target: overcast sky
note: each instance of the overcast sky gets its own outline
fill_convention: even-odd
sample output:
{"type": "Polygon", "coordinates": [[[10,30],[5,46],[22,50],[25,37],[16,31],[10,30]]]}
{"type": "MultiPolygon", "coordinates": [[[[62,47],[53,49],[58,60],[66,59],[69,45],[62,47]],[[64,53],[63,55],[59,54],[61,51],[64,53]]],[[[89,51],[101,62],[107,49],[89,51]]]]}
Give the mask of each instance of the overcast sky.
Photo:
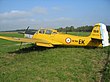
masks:
{"type": "Polygon", "coordinates": [[[0,0],[0,31],[8,30],[12,30],[25,28],[28,26],[35,29],[36,28],[41,28],[39,27],[48,28],[56,28],[68,26],[76,26],[74,27],[85,25],[93,25],[100,22],[106,24],[106,25],[110,25],[110,0],[0,0]]]}

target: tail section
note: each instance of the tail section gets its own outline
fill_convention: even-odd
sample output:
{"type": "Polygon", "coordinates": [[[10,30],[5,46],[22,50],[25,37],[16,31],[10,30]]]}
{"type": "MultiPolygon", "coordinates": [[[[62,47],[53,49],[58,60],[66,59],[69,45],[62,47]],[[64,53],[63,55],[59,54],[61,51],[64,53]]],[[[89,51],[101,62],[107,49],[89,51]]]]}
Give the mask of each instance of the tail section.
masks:
{"type": "Polygon", "coordinates": [[[103,23],[99,23],[95,25],[90,36],[93,40],[94,39],[102,40],[102,43],[103,47],[108,46],[109,46],[109,39],[108,32],[106,28],[106,25],[102,24],[103,23]]]}
{"type": "Polygon", "coordinates": [[[94,27],[90,36],[92,37],[90,38],[97,39],[101,40],[101,33],[100,28],[100,24],[96,24],[94,27]]]}

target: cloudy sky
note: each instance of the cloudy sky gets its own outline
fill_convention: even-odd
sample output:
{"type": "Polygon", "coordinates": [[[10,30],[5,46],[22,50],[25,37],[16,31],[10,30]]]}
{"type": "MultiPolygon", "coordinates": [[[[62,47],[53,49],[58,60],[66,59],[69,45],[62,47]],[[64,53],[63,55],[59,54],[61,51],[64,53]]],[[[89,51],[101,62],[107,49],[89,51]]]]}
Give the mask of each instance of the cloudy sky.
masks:
{"type": "Polygon", "coordinates": [[[0,0],[0,31],[8,30],[12,30],[25,28],[28,26],[35,29],[36,28],[41,28],[39,27],[48,28],[56,28],[68,26],[76,26],[74,27],[85,25],[93,25],[96,23],[101,22],[105,24],[110,25],[110,0],[0,0]]]}

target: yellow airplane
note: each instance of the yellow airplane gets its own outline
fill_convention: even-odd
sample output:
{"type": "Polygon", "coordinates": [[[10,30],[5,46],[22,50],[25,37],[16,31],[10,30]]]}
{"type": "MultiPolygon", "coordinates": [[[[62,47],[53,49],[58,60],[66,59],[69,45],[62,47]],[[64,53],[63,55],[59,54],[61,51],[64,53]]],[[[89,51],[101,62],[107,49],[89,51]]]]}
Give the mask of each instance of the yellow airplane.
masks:
{"type": "Polygon", "coordinates": [[[106,28],[106,25],[102,24],[103,23],[99,23],[95,25],[90,35],[86,37],[78,36],[77,36],[66,34],[60,33],[56,31],[58,30],[48,29],[41,29],[34,33],[31,33],[25,32],[24,37],[25,35],[25,38],[21,38],[11,37],[0,36],[1,39],[9,40],[14,41],[21,42],[34,43],[38,46],[49,47],[54,47],[55,45],[68,46],[83,46],[98,47],[102,47],[109,46],[109,39],[108,32],[106,28]]]}

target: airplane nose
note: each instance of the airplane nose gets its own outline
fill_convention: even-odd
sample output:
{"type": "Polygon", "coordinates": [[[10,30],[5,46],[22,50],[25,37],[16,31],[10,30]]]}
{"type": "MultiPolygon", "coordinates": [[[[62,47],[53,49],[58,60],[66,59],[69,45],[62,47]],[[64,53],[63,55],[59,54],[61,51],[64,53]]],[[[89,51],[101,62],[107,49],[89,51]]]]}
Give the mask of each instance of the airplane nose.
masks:
{"type": "Polygon", "coordinates": [[[25,34],[24,37],[28,38],[32,38],[34,36],[30,34],[25,34]]]}

